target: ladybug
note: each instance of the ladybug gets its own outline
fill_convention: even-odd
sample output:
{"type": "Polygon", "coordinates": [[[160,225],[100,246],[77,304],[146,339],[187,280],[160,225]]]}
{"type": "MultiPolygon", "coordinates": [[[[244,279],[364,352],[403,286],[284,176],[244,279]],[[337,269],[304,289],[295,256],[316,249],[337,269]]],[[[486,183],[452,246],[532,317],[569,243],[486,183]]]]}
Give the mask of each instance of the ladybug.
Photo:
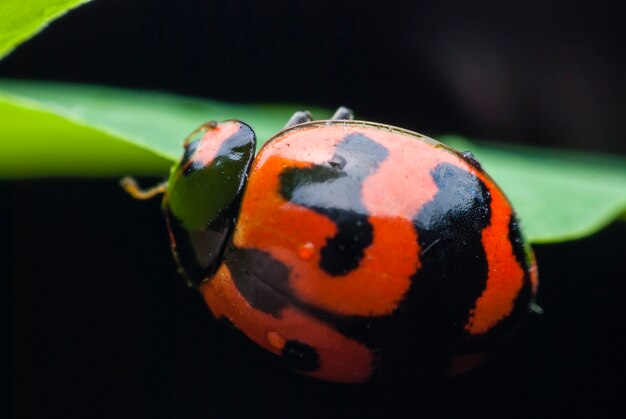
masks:
{"type": "Polygon", "coordinates": [[[142,192],[130,178],[123,181],[125,187],[134,197],[145,198],[164,191],[163,208],[175,259],[188,285],[199,290],[215,317],[231,323],[261,347],[281,357],[291,368],[313,377],[336,382],[357,383],[404,374],[425,379],[459,374],[479,364],[523,322],[532,306],[538,283],[533,252],[522,238],[515,213],[505,195],[469,152],[462,153],[425,136],[407,130],[378,123],[353,120],[352,112],[342,106],[330,120],[313,120],[309,112],[296,112],[284,129],[272,137],[255,156],[256,138],[252,128],[239,120],[205,123],[185,140],[183,158],[172,167],[167,184],[142,192]]]}

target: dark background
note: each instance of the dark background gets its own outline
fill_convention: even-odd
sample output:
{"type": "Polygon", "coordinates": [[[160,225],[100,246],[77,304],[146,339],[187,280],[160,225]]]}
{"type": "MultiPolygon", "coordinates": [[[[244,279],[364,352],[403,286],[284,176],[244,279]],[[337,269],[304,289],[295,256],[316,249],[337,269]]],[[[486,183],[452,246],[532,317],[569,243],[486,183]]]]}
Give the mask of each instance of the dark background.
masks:
{"type": "MultiPolygon", "coordinates": [[[[390,385],[344,386],[318,382],[287,372],[274,358],[213,321],[200,296],[185,287],[175,271],[157,201],[141,203],[124,196],[114,180],[55,180],[0,182],[0,349],[9,353],[0,360],[1,393],[11,417],[152,417],[451,417],[575,417],[587,412],[601,418],[624,397],[625,341],[624,223],[616,224],[587,239],[571,243],[536,246],[542,282],[539,301],[547,313],[530,321],[518,340],[489,365],[466,376],[442,383],[401,382],[390,385]]],[[[294,102],[333,107],[342,104],[355,108],[357,116],[402,126],[433,136],[452,132],[477,138],[625,154],[623,113],[626,103],[623,44],[626,34],[624,3],[588,1],[355,3],[305,2],[98,0],[69,14],[0,63],[0,77],[107,84],[138,89],[155,89],[232,101],[294,102]]]]}

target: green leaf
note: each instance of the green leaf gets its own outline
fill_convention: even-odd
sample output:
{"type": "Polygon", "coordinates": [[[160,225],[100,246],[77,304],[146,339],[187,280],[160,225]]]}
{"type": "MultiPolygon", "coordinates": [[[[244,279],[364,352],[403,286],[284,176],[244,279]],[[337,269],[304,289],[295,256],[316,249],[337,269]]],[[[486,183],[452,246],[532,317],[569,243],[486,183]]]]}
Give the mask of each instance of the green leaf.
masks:
{"type": "Polygon", "coordinates": [[[0,3],[0,59],[7,55],[17,46],[30,38],[46,27],[48,23],[55,19],[60,17],[71,9],[91,0],[2,0],[0,3]]]}
{"type": "Polygon", "coordinates": [[[532,243],[551,243],[577,239],[591,234],[626,215],[626,159],[622,157],[576,152],[478,142],[474,143],[458,136],[445,136],[441,141],[457,149],[472,151],[485,169],[508,196],[520,218],[524,233],[532,243]]]}
{"type": "MultiPolygon", "coordinates": [[[[260,143],[279,131],[294,111],[303,108],[295,105],[273,105],[269,104],[247,105],[211,101],[160,93],[131,91],[106,87],[0,80],[0,114],[3,120],[0,129],[0,177],[73,176],[118,176],[126,174],[141,175],[166,175],[170,164],[181,156],[183,139],[201,124],[211,120],[240,119],[253,126],[260,143]]],[[[320,118],[329,116],[326,110],[310,109],[320,118]]]]}
{"type": "MultiPolygon", "coordinates": [[[[125,174],[165,176],[170,165],[182,152],[181,144],[185,136],[206,120],[241,119],[253,126],[261,144],[280,129],[293,111],[304,107],[292,105],[242,105],[188,98],[160,93],[131,91],[104,87],[6,81],[0,81],[0,177],[9,178],[44,176],[120,176],[125,174]]],[[[443,141],[461,150],[471,150],[509,197],[521,218],[523,230],[530,241],[537,243],[559,242],[589,235],[626,214],[626,159],[616,157],[523,147],[476,143],[457,137],[447,136],[443,141]]],[[[328,117],[329,111],[312,109],[318,119],[328,117]]]]}

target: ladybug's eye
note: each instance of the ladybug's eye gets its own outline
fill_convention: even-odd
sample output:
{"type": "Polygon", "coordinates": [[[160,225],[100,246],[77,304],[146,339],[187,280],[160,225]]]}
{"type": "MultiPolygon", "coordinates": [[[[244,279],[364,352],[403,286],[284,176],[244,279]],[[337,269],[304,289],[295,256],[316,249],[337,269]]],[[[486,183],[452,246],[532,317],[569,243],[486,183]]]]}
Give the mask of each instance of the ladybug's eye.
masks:
{"type": "Polygon", "coordinates": [[[182,269],[191,285],[197,285],[216,270],[227,242],[234,227],[234,221],[237,216],[248,170],[253,157],[256,143],[255,134],[249,126],[238,121],[227,121],[219,123],[211,122],[204,125],[189,136],[185,143],[185,152],[181,161],[172,168],[168,183],[168,189],[164,202],[164,209],[171,235],[174,252],[182,269]]]}

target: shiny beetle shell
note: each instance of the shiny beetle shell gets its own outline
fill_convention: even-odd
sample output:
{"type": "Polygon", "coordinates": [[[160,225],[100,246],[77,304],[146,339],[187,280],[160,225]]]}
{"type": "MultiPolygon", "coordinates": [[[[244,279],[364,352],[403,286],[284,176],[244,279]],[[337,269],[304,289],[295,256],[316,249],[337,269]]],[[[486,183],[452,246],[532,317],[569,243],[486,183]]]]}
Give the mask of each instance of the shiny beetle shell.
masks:
{"type": "Polygon", "coordinates": [[[302,123],[278,132],[254,157],[255,137],[251,128],[237,120],[204,125],[187,143],[184,158],[173,168],[163,206],[176,259],[189,283],[199,289],[215,317],[226,319],[260,346],[281,357],[296,370],[323,380],[357,383],[404,373],[422,380],[460,373],[481,362],[497,343],[513,332],[525,318],[537,287],[537,275],[532,252],[522,239],[515,214],[504,194],[469,153],[460,153],[427,137],[403,129],[362,121],[333,120],[302,123]]]}

